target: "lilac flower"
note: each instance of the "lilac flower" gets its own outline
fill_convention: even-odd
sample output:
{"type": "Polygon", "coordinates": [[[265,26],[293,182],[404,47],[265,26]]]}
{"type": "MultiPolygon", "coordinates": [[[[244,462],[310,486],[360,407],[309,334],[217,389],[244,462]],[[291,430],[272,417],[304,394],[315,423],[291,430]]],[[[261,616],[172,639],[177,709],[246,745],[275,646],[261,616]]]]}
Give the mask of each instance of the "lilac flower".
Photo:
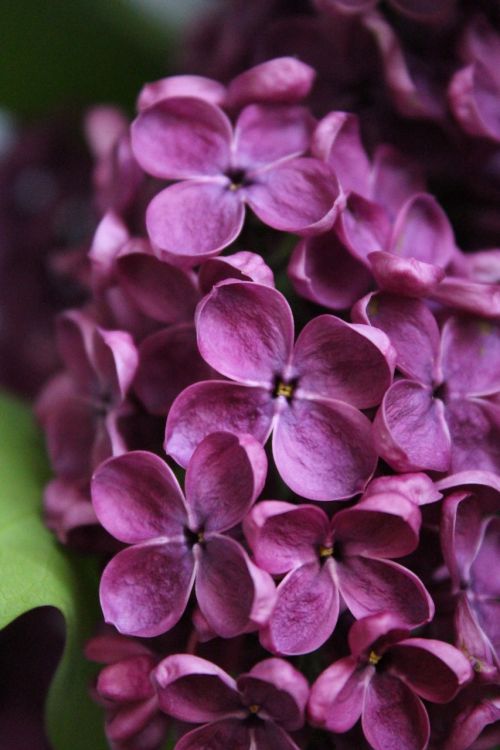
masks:
{"type": "Polygon", "coordinates": [[[391,466],[399,471],[426,470],[445,472],[449,470],[478,469],[497,472],[500,467],[499,437],[500,427],[500,409],[493,399],[500,390],[500,327],[496,322],[463,316],[449,317],[440,333],[432,313],[421,301],[401,298],[383,293],[363,299],[356,307],[355,319],[370,322],[385,331],[397,351],[397,368],[407,377],[396,380],[385,395],[374,422],[374,436],[378,451],[391,466]]]}
{"type": "Polygon", "coordinates": [[[459,695],[451,708],[454,714],[454,718],[449,735],[443,745],[443,750],[485,750],[496,747],[500,741],[500,687],[497,683],[486,685],[471,684],[459,695]]]}
{"type": "Polygon", "coordinates": [[[295,505],[277,501],[263,501],[253,508],[244,523],[245,534],[258,565],[272,574],[285,576],[278,586],[276,603],[268,623],[260,632],[261,641],[268,650],[284,654],[308,653],[319,648],[333,632],[338,618],[341,597],[356,618],[389,609],[406,626],[416,626],[432,619],[434,608],[433,602],[419,579],[404,567],[386,559],[407,555],[417,547],[421,518],[417,506],[395,491],[372,495],[355,506],[336,513],[331,520],[322,509],[309,505],[295,505]]]}
{"type": "Polygon", "coordinates": [[[120,431],[119,419],[127,410],[125,400],[137,368],[137,352],[131,337],[127,332],[105,330],[97,326],[89,316],[79,311],[68,311],[58,319],[58,348],[67,370],[49,381],[39,398],[37,405],[37,413],[45,431],[48,449],[52,464],[60,477],[72,480],[88,480],[93,469],[106,458],[126,450],[125,441],[120,431]]]}
{"type": "Polygon", "coordinates": [[[296,106],[248,105],[239,116],[235,128],[221,109],[205,100],[188,97],[171,97],[163,100],[143,111],[132,125],[132,144],[136,158],[146,172],[158,178],[182,181],[163,190],[150,202],[146,215],[147,230],[155,246],[183,258],[192,264],[217,253],[236,239],[243,226],[246,202],[263,222],[277,229],[305,234],[320,232],[332,225],[338,210],[339,188],[334,174],[328,166],[314,159],[297,157],[307,151],[314,122],[306,109],[296,106]]]}
{"type": "Polygon", "coordinates": [[[185,466],[197,444],[214,429],[225,429],[238,433],[251,433],[264,444],[274,427],[273,456],[281,477],[295,492],[309,499],[325,500],[349,497],[361,491],[375,467],[376,457],[372,447],[371,424],[359,410],[377,404],[391,381],[393,354],[386,335],[366,326],[352,325],[332,316],[319,316],[307,324],[294,344],[294,330],[292,314],[286,299],[276,290],[256,283],[229,281],[216,285],[197,307],[196,323],[199,351],[206,361],[223,375],[235,382],[225,380],[196,383],[180,394],[172,406],[167,419],[165,451],[185,466]]]}
{"type": "Polygon", "coordinates": [[[105,731],[112,750],[158,750],[164,743],[169,720],[160,712],[158,700],[151,678],[159,659],[150,649],[140,643],[116,634],[95,636],[86,644],[85,654],[88,659],[106,664],[99,674],[95,690],[98,699],[106,709],[105,731]]]}
{"type": "Polygon", "coordinates": [[[374,750],[385,750],[389,747],[397,747],[403,750],[424,750],[427,746],[430,732],[429,719],[421,698],[435,703],[446,703],[454,697],[462,686],[471,680],[472,672],[469,662],[462,653],[447,643],[433,639],[409,638],[409,631],[389,613],[381,613],[356,621],[349,632],[350,656],[340,659],[324,671],[312,686],[308,710],[312,722],[335,732],[344,732],[353,726],[361,716],[363,733],[374,750]]]}
{"type": "Polygon", "coordinates": [[[186,654],[181,654],[168,657],[159,664],[154,675],[160,706],[165,713],[183,721],[204,725],[187,733],[175,746],[175,750],[204,750],[209,746],[214,750],[270,750],[299,750],[287,732],[302,728],[304,721],[304,711],[309,692],[307,681],[299,671],[282,659],[272,658],[259,662],[247,673],[234,680],[220,668],[204,659],[186,654]]]}
{"type": "Polygon", "coordinates": [[[226,433],[214,433],[201,443],[190,461],[186,475],[184,496],[171,469],[159,457],[144,451],[132,452],[106,462],[95,473],[92,483],[92,499],[98,519],[113,536],[131,546],[117,554],[106,567],[101,580],[100,597],[105,618],[121,632],[132,635],[155,636],[172,628],[184,612],[193,586],[203,615],[216,633],[227,638],[254,628],[266,620],[274,600],[274,585],[269,575],[256,567],[238,542],[223,533],[240,522],[262,489],[267,469],[265,454],[259,444],[250,436],[237,437],[226,433]]]}

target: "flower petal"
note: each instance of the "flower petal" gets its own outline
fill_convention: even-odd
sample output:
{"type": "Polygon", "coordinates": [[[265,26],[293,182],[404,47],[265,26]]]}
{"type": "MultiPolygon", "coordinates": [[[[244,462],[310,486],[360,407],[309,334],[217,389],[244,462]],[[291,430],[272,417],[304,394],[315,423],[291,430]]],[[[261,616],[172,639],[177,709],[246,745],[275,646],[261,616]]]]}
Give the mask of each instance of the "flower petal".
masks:
{"type": "Polygon", "coordinates": [[[166,98],[177,97],[191,97],[204,100],[214,105],[221,105],[226,97],[226,87],[212,79],[195,75],[179,75],[166,77],[144,85],[137,100],[137,107],[139,111],[146,109],[166,98]]]}
{"type": "Polygon", "coordinates": [[[231,748],[231,750],[251,750],[251,736],[250,731],[241,720],[237,719],[226,718],[203,726],[195,729],[183,735],[181,739],[175,744],[175,750],[206,750],[211,747],[215,750],[221,750],[224,748],[231,748]]]}
{"type": "Polygon", "coordinates": [[[333,500],[351,497],[361,491],[375,468],[376,458],[372,445],[371,424],[363,414],[353,407],[340,401],[296,399],[280,416],[273,437],[273,454],[277,468],[282,478],[293,491],[307,499],[318,500],[333,500]]]}
{"type": "Polygon", "coordinates": [[[135,156],[140,165],[147,173],[159,178],[178,179],[217,175],[225,171],[229,164],[230,145],[232,134],[231,124],[225,114],[216,106],[200,98],[188,97],[168,97],[145,110],[144,110],[132,124],[131,129],[132,147],[135,156]]]}
{"type": "Polygon", "coordinates": [[[442,338],[442,361],[443,375],[450,392],[454,395],[469,395],[476,396],[494,394],[500,391],[500,324],[495,321],[487,321],[476,318],[461,316],[455,316],[448,319],[443,327],[442,338]]]}
{"type": "Polygon", "coordinates": [[[193,452],[202,439],[212,432],[225,431],[237,434],[252,434],[260,443],[265,444],[271,430],[274,411],[274,404],[267,390],[221,381],[208,381],[194,384],[185,389],[174,402],[168,414],[164,447],[167,454],[172,456],[181,466],[187,466],[193,452]]]}
{"type": "Polygon", "coordinates": [[[294,329],[292,312],[284,296],[273,288],[252,282],[226,281],[219,284],[202,300],[197,309],[196,323],[199,351],[210,365],[227,377],[251,385],[256,385],[272,388],[277,377],[281,376],[290,360],[293,345],[294,329]]]}
{"type": "Polygon", "coordinates": [[[463,398],[446,402],[446,417],[452,439],[452,471],[457,472],[470,469],[500,473],[500,406],[479,398],[463,398]]]}
{"type": "Polygon", "coordinates": [[[455,250],[455,243],[452,229],[446,214],[433,197],[425,192],[413,196],[402,207],[396,219],[389,251],[400,257],[412,258],[444,268],[450,262],[455,250]]]}
{"type": "Polygon", "coordinates": [[[285,660],[277,658],[269,658],[257,663],[248,674],[238,678],[238,686],[241,692],[245,690],[244,685],[248,685],[248,677],[260,682],[259,690],[264,687],[263,682],[268,686],[267,698],[264,694],[261,700],[252,700],[252,703],[257,703],[265,708],[266,713],[276,722],[291,731],[298,729],[304,724],[304,710],[306,706],[309,694],[309,684],[301,672],[285,660]],[[270,684],[275,690],[269,691],[270,684]]]}
{"type": "Polygon", "coordinates": [[[350,656],[338,660],[320,674],[312,686],[308,708],[308,714],[313,725],[321,726],[330,731],[342,733],[354,726],[361,714],[369,674],[368,670],[359,667],[357,659],[350,656]]]}
{"type": "Polygon", "coordinates": [[[245,211],[243,201],[224,184],[209,181],[205,182],[192,180],[174,184],[158,193],[149,204],[146,213],[146,222],[148,233],[153,243],[169,253],[197,263],[217,253],[232,242],[239,234],[243,224],[245,211]]]}
{"type": "Polygon", "coordinates": [[[428,715],[420,699],[398,679],[385,673],[375,675],[367,688],[362,717],[362,725],[365,736],[374,750],[388,750],[388,748],[398,748],[398,750],[425,750],[430,736],[430,728],[428,715]]]}
{"type": "Polygon", "coordinates": [[[121,541],[132,544],[161,536],[176,537],[182,535],[183,529],[187,522],[187,514],[181,489],[171,469],[156,455],[143,451],[134,451],[110,459],[99,466],[92,479],[91,491],[94,509],[99,520],[106,530],[121,541]]]}
{"type": "Polygon", "coordinates": [[[247,70],[234,78],[229,84],[225,103],[225,107],[240,107],[252,102],[291,103],[299,101],[307,96],[313,84],[316,73],[313,68],[294,57],[280,57],[266,61],[247,70]]]}
{"type": "Polygon", "coordinates": [[[411,258],[402,258],[392,253],[386,252],[370,252],[368,258],[372,272],[379,288],[387,292],[412,297],[424,297],[429,296],[438,297],[437,292],[440,282],[444,279],[445,271],[438,266],[411,258]]]}
{"type": "Polygon", "coordinates": [[[254,281],[274,288],[274,276],[271,269],[259,254],[248,251],[239,251],[227,256],[208,259],[199,267],[198,282],[203,295],[209,293],[215,284],[226,279],[232,279],[244,281],[254,281]]]}
{"type": "Polygon", "coordinates": [[[193,556],[184,544],[172,544],[156,543],[136,545],[121,551],[108,563],[102,575],[100,587],[100,599],[105,621],[114,625],[121,633],[145,637],[157,636],[169,630],[178,622],[186,607],[193,584],[194,568],[193,556]]]}
{"type": "Polygon", "coordinates": [[[351,113],[334,111],[328,114],[319,122],[314,133],[311,149],[314,156],[330,164],[336,174],[344,192],[353,192],[368,197],[369,191],[370,164],[361,140],[358,116],[351,113]]]}

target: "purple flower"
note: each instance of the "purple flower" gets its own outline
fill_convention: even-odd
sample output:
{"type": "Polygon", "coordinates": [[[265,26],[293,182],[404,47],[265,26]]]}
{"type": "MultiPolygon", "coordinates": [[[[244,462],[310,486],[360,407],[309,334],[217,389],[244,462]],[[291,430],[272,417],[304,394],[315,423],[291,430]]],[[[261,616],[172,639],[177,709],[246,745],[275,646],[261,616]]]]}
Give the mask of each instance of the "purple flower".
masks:
{"type": "Polygon", "coordinates": [[[371,423],[359,410],[376,405],[391,382],[392,372],[392,350],[385,335],[367,326],[352,325],[330,315],[318,316],[305,326],[294,345],[294,328],[291,310],[285,298],[277,290],[256,283],[229,281],[216,285],[197,307],[196,322],[199,351],[206,361],[223,375],[236,382],[221,380],[193,384],[177,397],[169,413],[166,428],[165,451],[184,467],[200,439],[216,429],[252,434],[264,444],[273,429],[273,456],[281,477],[295,492],[309,499],[326,500],[349,497],[361,491],[375,468],[376,456],[372,448],[371,423]]]}
{"type": "Polygon", "coordinates": [[[493,399],[500,390],[500,328],[498,323],[465,316],[454,316],[447,319],[440,334],[435,318],[423,302],[380,293],[362,300],[357,306],[356,319],[372,323],[386,332],[397,352],[397,368],[407,377],[396,380],[385,395],[374,422],[375,442],[381,456],[397,471],[430,470],[443,472],[469,469],[500,471],[500,409],[493,399]]]}
{"type": "Polygon", "coordinates": [[[153,244],[160,249],[183,257],[192,264],[217,253],[236,239],[242,227],[247,203],[263,222],[277,229],[305,234],[320,232],[332,225],[338,210],[339,187],[331,168],[315,159],[298,157],[307,151],[314,122],[307,110],[298,106],[248,105],[239,116],[234,131],[230,121],[221,109],[205,100],[191,97],[171,97],[160,101],[142,112],[132,126],[132,144],[136,158],[146,172],[158,178],[181,181],[162,190],[150,203],[146,215],[146,224],[153,244]]]}
{"type": "Polygon", "coordinates": [[[496,747],[500,741],[500,688],[498,684],[480,685],[474,684],[467,687],[457,698],[452,707],[454,718],[449,735],[443,746],[443,750],[486,750],[496,747]]]}
{"type": "Polygon", "coordinates": [[[269,575],[256,567],[238,542],[223,533],[240,522],[260,492],[266,477],[267,463],[263,448],[250,436],[237,437],[226,433],[213,433],[200,444],[187,467],[184,496],[172,471],[159,457],[144,451],[132,452],[108,461],[99,467],[92,480],[92,499],[98,519],[113,536],[131,546],[117,554],[106,567],[101,580],[100,597],[105,618],[121,632],[132,635],[154,636],[165,632],[174,626],[184,612],[194,585],[199,606],[212,629],[220,636],[228,638],[255,627],[266,620],[275,597],[274,585],[269,575]]]}
{"type": "Polygon", "coordinates": [[[160,706],[166,713],[182,721],[204,724],[203,726],[188,733],[176,745],[174,750],[206,750],[209,746],[213,750],[247,750],[251,747],[257,750],[299,750],[287,733],[301,728],[304,722],[304,711],[309,692],[307,681],[299,671],[282,659],[272,658],[259,662],[248,673],[240,675],[236,681],[220,668],[204,659],[186,654],[181,654],[168,657],[159,664],[154,675],[160,706]]]}
{"type": "Polygon", "coordinates": [[[424,750],[427,746],[430,732],[429,719],[421,698],[435,703],[445,703],[452,700],[462,686],[471,680],[472,672],[469,662],[462,653],[447,643],[433,639],[409,638],[408,629],[389,613],[382,613],[356,621],[349,632],[350,656],[342,658],[324,671],[312,686],[308,710],[312,722],[334,732],[344,732],[351,728],[361,716],[363,733],[374,750],[386,750],[390,747],[397,747],[403,750],[424,750]]]}
{"type": "Polygon", "coordinates": [[[417,547],[421,518],[418,506],[398,493],[386,491],[382,494],[374,494],[353,507],[336,513],[331,520],[322,509],[309,505],[294,505],[277,501],[263,501],[253,508],[244,523],[245,533],[258,565],[272,574],[285,576],[278,586],[276,603],[267,625],[260,631],[261,641],[268,650],[284,654],[308,653],[319,648],[333,632],[339,615],[340,596],[357,619],[387,609],[408,626],[416,626],[432,619],[435,606],[419,578],[404,567],[386,559],[407,555],[417,547]]]}

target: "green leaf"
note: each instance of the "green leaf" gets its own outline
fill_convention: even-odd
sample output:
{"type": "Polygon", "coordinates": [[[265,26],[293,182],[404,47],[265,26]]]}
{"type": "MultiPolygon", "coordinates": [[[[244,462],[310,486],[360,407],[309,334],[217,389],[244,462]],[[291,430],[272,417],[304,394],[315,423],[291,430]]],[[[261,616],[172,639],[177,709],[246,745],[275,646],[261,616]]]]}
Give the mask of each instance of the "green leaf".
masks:
{"type": "Polygon", "coordinates": [[[66,641],[63,655],[50,690],[46,714],[49,736],[55,750],[104,750],[107,746],[104,736],[102,714],[89,698],[88,687],[94,669],[82,656],[82,645],[91,634],[97,618],[97,567],[95,561],[78,557],[60,547],[41,520],[41,493],[49,474],[42,441],[28,406],[0,395],[0,571],[0,629],[24,612],[39,606],[50,605],[60,609],[66,621],[66,641]]]}

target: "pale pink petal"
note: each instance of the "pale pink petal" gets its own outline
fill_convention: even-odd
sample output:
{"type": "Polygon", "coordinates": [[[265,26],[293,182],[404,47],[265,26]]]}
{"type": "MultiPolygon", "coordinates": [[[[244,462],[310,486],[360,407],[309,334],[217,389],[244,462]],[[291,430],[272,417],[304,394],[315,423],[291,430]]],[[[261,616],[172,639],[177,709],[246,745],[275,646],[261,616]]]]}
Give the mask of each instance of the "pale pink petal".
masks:
{"type": "Polygon", "coordinates": [[[132,147],[136,158],[142,168],[148,173],[156,177],[174,179],[219,175],[225,171],[229,165],[232,131],[230,122],[224,113],[216,106],[200,98],[188,97],[170,97],[143,111],[131,125],[132,147]]]}
{"type": "Polygon", "coordinates": [[[135,451],[110,459],[99,466],[92,479],[91,491],[94,509],[100,522],[108,532],[121,541],[133,544],[157,537],[182,537],[183,529],[187,522],[187,514],[181,489],[171,469],[156,455],[143,451],[135,451]]]}
{"type": "Polygon", "coordinates": [[[242,200],[223,183],[212,181],[203,182],[193,180],[175,184],[163,190],[154,197],[146,210],[146,224],[151,241],[160,248],[175,256],[182,256],[188,260],[199,262],[216,253],[231,243],[239,234],[243,225],[245,210],[242,200]]]}
{"type": "Polygon", "coordinates": [[[389,340],[382,331],[378,331],[378,337],[372,335],[376,331],[367,326],[347,323],[339,318],[329,315],[323,315],[315,318],[306,325],[298,337],[294,351],[293,364],[299,378],[298,397],[307,396],[317,396],[344,401],[359,408],[367,408],[378,404],[391,383],[393,370],[392,349],[389,340]]]}
{"type": "Polygon", "coordinates": [[[362,725],[365,736],[374,750],[388,750],[393,748],[400,750],[425,750],[429,739],[430,727],[428,715],[420,699],[398,679],[386,673],[376,674],[367,688],[362,717],[362,725]]]}
{"type": "Polygon", "coordinates": [[[285,297],[273,288],[252,282],[226,281],[219,284],[202,300],[197,309],[196,318],[197,337],[200,353],[209,364],[225,376],[249,385],[257,385],[272,389],[276,379],[282,374],[289,363],[293,346],[294,328],[292,312],[285,297]]]}
{"type": "Polygon", "coordinates": [[[313,68],[294,57],[279,57],[265,62],[255,66],[235,77],[229,84],[225,103],[225,107],[241,107],[248,103],[257,101],[261,102],[268,101],[272,103],[293,103],[301,100],[307,96],[312,87],[316,73],[313,68]]]}
{"type": "Polygon", "coordinates": [[[202,529],[206,532],[228,530],[241,521],[263,488],[267,473],[267,458],[264,450],[258,442],[250,435],[239,436],[224,432],[215,432],[206,437],[197,448],[190,461],[185,478],[186,503],[189,509],[191,520],[195,527],[202,529]]]}
{"type": "Polygon", "coordinates": [[[308,714],[313,725],[321,726],[330,731],[342,733],[354,726],[361,714],[363,706],[366,687],[369,682],[369,670],[360,669],[357,659],[350,656],[339,660],[322,672],[312,686],[308,707],[308,714]]]}
{"type": "Polygon", "coordinates": [[[275,600],[275,587],[270,575],[253,564],[239,543],[228,537],[211,534],[199,548],[198,567],[195,586],[198,604],[207,621],[216,634],[224,638],[231,638],[264,623],[268,619],[275,600]]]}
{"type": "Polygon", "coordinates": [[[168,414],[165,439],[165,451],[183,466],[186,466],[194,450],[204,437],[213,432],[221,430],[238,434],[251,434],[264,445],[270,433],[274,411],[273,400],[267,390],[232,383],[225,381],[206,381],[189,386],[177,397],[168,414]]]}
{"type": "Polygon", "coordinates": [[[390,466],[398,471],[426,470],[447,471],[450,466],[451,454],[451,439],[442,401],[433,397],[430,389],[414,381],[404,379],[396,381],[387,392],[377,413],[374,423],[374,439],[377,450],[390,466]]]}
{"type": "Polygon", "coordinates": [[[137,108],[139,112],[150,107],[164,99],[174,97],[191,97],[204,100],[214,105],[222,105],[226,96],[226,87],[212,79],[195,75],[179,75],[163,78],[144,85],[137,100],[137,108]]]}
{"type": "Polygon", "coordinates": [[[145,637],[157,636],[169,630],[178,622],[186,607],[193,584],[194,568],[193,556],[185,544],[146,543],[128,548],[118,553],[107,565],[102,575],[100,586],[100,599],[105,621],[115,626],[120,633],[145,637]]]}
{"type": "Polygon", "coordinates": [[[309,401],[297,398],[294,403],[281,414],[273,436],[273,454],[277,468],[283,480],[296,493],[308,499],[319,500],[336,500],[350,497],[362,491],[375,467],[376,459],[372,444],[371,425],[368,419],[354,407],[339,401],[325,400],[309,401]]]}
{"type": "Polygon", "coordinates": [[[245,199],[261,221],[275,229],[305,235],[319,234],[331,228],[342,206],[343,201],[335,174],[328,165],[315,159],[307,158],[288,159],[266,171],[261,171],[255,176],[255,180],[245,191],[245,199]]]}
{"type": "Polygon", "coordinates": [[[113,211],[107,211],[97,226],[88,255],[91,263],[93,280],[99,287],[112,281],[116,259],[120,251],[131,237],[128,230],[122,218],[113,211]]]}
{"type": "Polygon", "coordinates": [[[328,561],[322,567],[317,560],[305,564],[291,571],[278,586],[276,603],[267,624],[260,632],[261,643],[271,652],[289,655],[309,653],[321,647],[333,632],[338,618],[339,610],[339,594],[328,561]]]}

